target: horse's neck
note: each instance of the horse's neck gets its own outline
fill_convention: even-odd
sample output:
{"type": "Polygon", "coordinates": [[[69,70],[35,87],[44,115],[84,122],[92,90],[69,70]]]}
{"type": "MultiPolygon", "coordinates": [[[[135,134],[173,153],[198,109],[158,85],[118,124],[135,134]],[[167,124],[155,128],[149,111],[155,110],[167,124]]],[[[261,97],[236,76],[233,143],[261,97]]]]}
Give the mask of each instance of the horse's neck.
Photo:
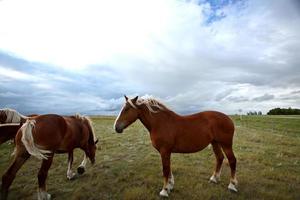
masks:
{"type": "Polygon", "coordinates": [[[162,122],[163,124],[167,123],[167,121],[173,118],[176,114],[173,112],[168,110],[162,111],[158,111],[157,113],[153,113],[148,110],[148,108],[144,107],[143,107],[140,114],[139,119],[148,130],[150,132],[157,127],[161,126],[162,122]]]}

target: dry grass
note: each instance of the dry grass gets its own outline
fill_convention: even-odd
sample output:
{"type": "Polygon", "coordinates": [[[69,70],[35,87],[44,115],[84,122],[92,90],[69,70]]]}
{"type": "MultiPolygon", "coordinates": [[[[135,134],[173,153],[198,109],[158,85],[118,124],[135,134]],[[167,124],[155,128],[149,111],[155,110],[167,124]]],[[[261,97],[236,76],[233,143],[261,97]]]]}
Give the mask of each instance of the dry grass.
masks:
{"type": "MultiPolygon", "coordinates": [[[[168,199],[293,199],[300,199],[300,118],[273,118],[265,117],[244,117],[242,121],[235,117],[236,131],[234,148],[238,161],[237,175],[239,182],[239,193],[235,194],[227,191],[230,171],[228,166],[224,164],[222,172],[220,184],[209,184],[208,180],[213,170],[215,160],[212,150],[208,148],[198,153],[192,154],[172,154],[172,166],[175,179],[175,188],[168,199]]],[[[52,194],[53,199],[160,199],[158,194],[162,186],[161,162],[159,155],[151,145],[148,132],[138,121],[130,127],[122,134],[115,134],[112,128],[114,117],[93,117],[94,127],[99,138],[102,149],[97,151],[96,163],[94,166],[88,165],[86,173],[77,179],[69,182],[66,177],[67,161],[67,155],[56,155],[48,177],[48,192],[52,194]]],[[[36,158],[30,158],[18,173],[17,177],[10,188],[9,199],[31,199],[36,198],[37,182],[37,172],[41,163],[36,158]]],[[[0,177],[13,159],[9,156],[13,150],[13,146],[6,143],[0,146],[0,177]]],[[[74,170],[80,164],[83,153],[77,149],[75,153],[74,170]]]]}

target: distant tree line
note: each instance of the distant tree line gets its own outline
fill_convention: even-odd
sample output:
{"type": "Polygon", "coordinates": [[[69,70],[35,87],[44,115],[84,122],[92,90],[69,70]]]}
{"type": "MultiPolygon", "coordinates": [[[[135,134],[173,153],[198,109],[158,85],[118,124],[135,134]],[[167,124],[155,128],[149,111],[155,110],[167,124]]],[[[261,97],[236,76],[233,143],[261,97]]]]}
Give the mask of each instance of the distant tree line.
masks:
{"type": "Polygon", "coordinates": [[[275,108],[270,110],[267,114],[268,115],[300,115],[300,109],[294,109],[290,107],[288,108],[275,108]]]}
{"type": "Polygon", "coordinates": [[[262,115],[262,112],[260,111],[256,112],[258,111],[251,111],[247,112],[247,115],[262,115]]]}

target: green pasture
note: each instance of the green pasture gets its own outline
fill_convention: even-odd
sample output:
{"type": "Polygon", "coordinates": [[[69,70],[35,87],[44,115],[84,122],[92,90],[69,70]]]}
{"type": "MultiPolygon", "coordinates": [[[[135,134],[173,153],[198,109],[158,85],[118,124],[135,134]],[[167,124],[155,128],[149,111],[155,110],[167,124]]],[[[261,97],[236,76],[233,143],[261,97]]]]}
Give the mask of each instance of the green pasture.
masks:
{"type": "MultiPolygon", "coordinates": [[[[237,159],[237,176],[239,183],[239,193],[232,193],[227,190],[230,174],[229,165],[225,162],[222,169],[221,182],[217,185],[207,182],[213,171],[215,161],[214,155],[209,147],[200,152],[192,154],[172,154],[172,168],[175,179],[175,189],[170,195],[169,199],[187,200],[216,199],[300,199],[300,117],[294,116],[232,116],[235,123],[236,129],[234,140],[234,149],[237,159]]],[[[162,186],[162,177],[160,156],[151,144],[148,132],[140,122],[136,122],[121,134],[116,134],[113,129],[114,117],[92,117],[97,136],[99,137],[101,149],[97,149],[96,161],[95,165],[88,164],[86,173],[77,179],[70,181],[66,179],[67,161],[67,154],[55,155],[53,164],[49,172],[47,181],[48,191],[55,200],[75,200],[80,199],[84,200],[121,199],[161,199],[158,194],[162,186]]],[[[18,173],[9,191],[9,199],[36,199],[37,183],[37,175],[41,161],[32,157],[25,164],[18,173]]],[[[12,144],[6,143],[0,146],[0,176],[2,176],[12,160],[11,154],[14,148],[12,144]]],[[[75,170],[82,160],[83,152],[76,149],[73,169],[75,170]]]]}

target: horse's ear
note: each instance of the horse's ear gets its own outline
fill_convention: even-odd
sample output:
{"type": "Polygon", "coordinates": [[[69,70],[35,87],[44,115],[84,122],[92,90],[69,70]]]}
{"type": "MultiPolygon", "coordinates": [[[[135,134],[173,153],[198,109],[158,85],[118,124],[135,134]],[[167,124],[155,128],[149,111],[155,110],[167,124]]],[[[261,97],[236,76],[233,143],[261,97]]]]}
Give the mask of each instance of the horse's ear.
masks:
{"type": "Polygon", "coordinates": [[[94,144],[97,144],[99,140],[97,138],[96,141],[95,140],[94,144]]]}
{"type": "Polygon", "coordinates": [[[136,97],[132,99],[132,102],[135,104],[138,98],[138,96],[136,96],[136,97]]]}
{"type": "Polygon", "coordinates": [[[125,95],[124,95],[126,102],[128,101],[128,97],[125,95]]]}

